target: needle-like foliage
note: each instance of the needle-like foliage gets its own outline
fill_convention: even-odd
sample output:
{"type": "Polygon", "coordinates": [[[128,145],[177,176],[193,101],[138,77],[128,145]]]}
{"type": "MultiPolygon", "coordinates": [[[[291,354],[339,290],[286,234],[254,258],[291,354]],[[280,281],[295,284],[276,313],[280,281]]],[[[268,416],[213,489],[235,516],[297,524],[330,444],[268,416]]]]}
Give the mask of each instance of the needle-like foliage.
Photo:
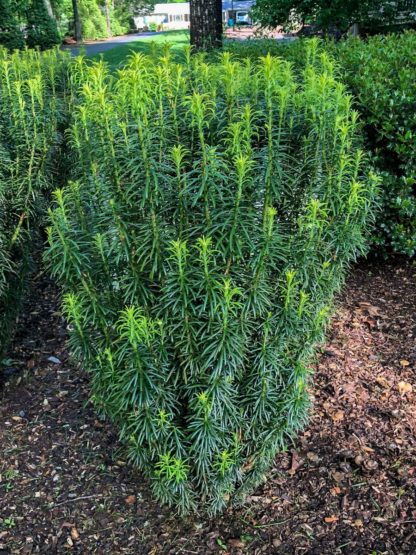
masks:
{"type": "Polygon", "coordinates": [[[26,51],[10,54],[4,49],[0,49],[0,355],[4,349],[13,327],[26,277],[30,266],[29,262],[36,230],[38,226],[45,192],[52,187],[52,171],[56,164],[56,149],[60,142],[58,133],[62,102],[58,94],[62,92],[67,57],[56,50],[41,54],[36,51],[26,51]]]}
{"type": "Polygon", "coordinates": [[[92,373],[92,395],[97,407],[117,423],[131,459],[148,475],[157,498],[186,512],[200,507],[214,513],[222,509],[232,495],[237,502],[262,480],[279,448],[305,423],[309,405],[309,364],[314,347],[321,339],[330,314],[333,295],[341,283],[348,263],[364,250],[365,235],[378,182],[364,172],[365,157],[357,145],[357,116],[343,87],[334,79],[331,59],[324,55],[296,78],[289,63],[269,55],[256,62],[235,60],[226,52],[218,63],[208,63],[203,55],[187,56],[185,64],[175,64],[167,51],[157,60],[133,53],[126,67],[113,77],[102,62],[89,67],[79,59],[71,74],[78,98],[69,135],[72,151],[73,182],[55,193],[55,208],[50,212],[49,247],[45,258],[64,287],[64,311],[71,325],[71,350],[92,373]]]}

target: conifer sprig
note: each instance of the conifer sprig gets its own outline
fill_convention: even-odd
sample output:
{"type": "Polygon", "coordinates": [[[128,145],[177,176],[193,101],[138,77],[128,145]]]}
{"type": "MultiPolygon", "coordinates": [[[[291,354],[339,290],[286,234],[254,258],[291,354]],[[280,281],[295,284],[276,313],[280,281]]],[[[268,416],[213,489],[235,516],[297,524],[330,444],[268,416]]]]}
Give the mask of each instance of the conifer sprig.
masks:
{"type": "Polygon", "coordinates": [[[184,512],[200,507],[212,512],[220,510],[232,496],[238,500],[261,480],[275,454],[306,421],[309,404],[310,361],[316,343],[321,341],[330,315],[333,295],[339,289],[348,264],[365,249],[366,226],[371,222],[377,179],[366,174],[365,157],[359,148],[357,117],[347,94],[335,78],[332,60],[312,53],[303,74],[297,77],[288,63],[269,55],[257,62],[237,60],[225,53],[217,63],[208,63],[203,56],[186,56],[185,64],[176,64],[166,50],[161,57],[134,54],[116,77],[110,76],[102,62],[91,66],[77,59],[71,72],[71,97],[75,110],[69,134],[73,161],[72,183],[56,194],[56,207],[50,212],[49,247],[46,259],[66,291],[64,309],[72,328],[71,345],[74,353],[92,373],[92,393],[98,407],[118,424],[131,458],[150,478],[155,495],[184,512]]]}
{"type": "Polygon", "coordinates": [[[64,92],[68,57],[56,50],[41,53],[33,50],[11,53],[0,47],[0,358],[10,337],[18,311],[30,266],[34,242],[45,209],[44,200],[52,186],[53,176],[56,169],[56,156],[62,138],[60,134],[65,112],[64,92]]]}

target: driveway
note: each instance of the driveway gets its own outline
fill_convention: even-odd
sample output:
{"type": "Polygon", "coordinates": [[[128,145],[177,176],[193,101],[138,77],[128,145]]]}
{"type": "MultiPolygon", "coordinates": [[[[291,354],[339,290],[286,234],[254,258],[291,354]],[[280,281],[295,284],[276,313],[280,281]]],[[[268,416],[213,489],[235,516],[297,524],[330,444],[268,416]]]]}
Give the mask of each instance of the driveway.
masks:
{"type": "Polygon", "coordinates": [[[87,55],[89,56],[107,51],[123,44],[134,42],[141,40],[144,38],[164,34],[161,32],[144,32],[140,33],[137,33],[121,36],[99,41],[88,41],[83,43],[82,46],[68,45],[63,45],[62,50],[70,50],[73,56],[77,56],[81,49],[85,50],[87,55]]]}
{"type": "MultiPolygon", "coordinates": [[[[60,48],[64,50],[70,50],[73,56],[77,56],[82,48],[85,50],[87,56],[101,53],[112,49],[123,44],[139,41],[146,38],[164,34],[162,30],[161,32],[148,32],[134,33],[98,41],[88,41],[83,43],[82,46],[70,45],[64,45],[60,48]]],[[[228,28],[224,34],[225,38],[235,40],[245,40],[254,36],[256,29],[251,27],[233,30],[228,28]]],[[[268,34],[267,38],[273,38],[282,42],[295,40],[297,38],[283,33],[279,30],[268,34]]],[[[169,33],[166,33],[168,41],[169,33]]]]}

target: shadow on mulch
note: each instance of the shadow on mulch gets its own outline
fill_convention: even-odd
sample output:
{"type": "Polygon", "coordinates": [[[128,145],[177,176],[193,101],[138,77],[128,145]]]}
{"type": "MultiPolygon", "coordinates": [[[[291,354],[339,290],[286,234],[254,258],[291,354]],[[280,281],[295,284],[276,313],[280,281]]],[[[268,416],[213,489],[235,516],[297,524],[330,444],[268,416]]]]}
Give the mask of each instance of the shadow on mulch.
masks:
{"type": "Polygon", "coordinates": [[[416,554],[416,268],[402,261],[382,265],[373,261],[356,266],[347,284],[325,346],[319,356],[314,383],[314,409],[309,425],[289,452],[278,455],[267,482],[248,498],[244,507],[228,510],[217,520],[194,516],[184,520],[153,501],[139,473],[125,463],[112,427],[98,419],[88,400],[88,377],[69,361],[65,345],[65,326],[58,311],[57,290],[44,278],[39,278],[8,359],[10,367],[21,371],[0,391],[0,553],[148,554],[264,554],[353,555],[416,554]]]}

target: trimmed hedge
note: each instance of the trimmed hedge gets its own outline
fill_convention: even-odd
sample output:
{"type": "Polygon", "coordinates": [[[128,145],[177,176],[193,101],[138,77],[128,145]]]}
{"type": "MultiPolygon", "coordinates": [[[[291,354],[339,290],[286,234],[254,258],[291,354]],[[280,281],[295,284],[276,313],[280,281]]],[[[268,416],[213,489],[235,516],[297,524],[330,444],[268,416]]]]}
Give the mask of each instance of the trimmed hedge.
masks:
{"type": "Polygon", "coordinates": [[[158,61],[135,53],[125,68],[113,77],[101,62],[88,67],[79,59],[73,67],[72,82],[81,84],[69,136],[72,149],[73,182],[55,193],[55,208],[50,212],[49,245],[45,259],[64,288],[64,310],[71,327],[71,350],[92,373],[92,396],[98,408],[118,425],[130,458],[149,476],[155,496],[185,512],[199,508],[216,513],[232,498],[237,502],[263,479],[276,454],[306,421],[309,403],[310,362],[316,343],[322,340],[334,293],[341,285],[347,265],[365,250],[365,240],[378,180],[365,174],[365,159],[357,135],[357,117],[343,86],[334,79],[332,61],[325,55],[297,77],[287,62],[268,56],[257,61],[236,61],[226,52],[218,63],[207,63],[203,56],[188,56],[184,64],[173,63],[168,52],[158,61]]]}

